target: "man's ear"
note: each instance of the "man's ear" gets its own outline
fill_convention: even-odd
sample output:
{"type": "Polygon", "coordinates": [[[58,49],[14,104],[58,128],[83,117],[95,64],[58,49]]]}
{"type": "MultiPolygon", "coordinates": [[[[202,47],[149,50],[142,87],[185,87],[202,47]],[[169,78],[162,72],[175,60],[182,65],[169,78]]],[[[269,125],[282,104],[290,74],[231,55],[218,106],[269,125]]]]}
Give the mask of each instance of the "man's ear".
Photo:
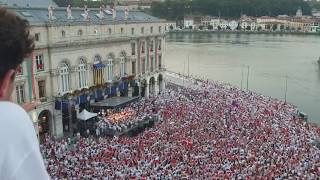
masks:
{"type": "Polygon", "coordinates": [[[0,100],[9,100],[10,97],[12,92],[11,93],[12,89],[11,88],[15,78],[15,71],[12,69],[10,69],[5,75],[1,81],[0,79],[0,100]]]}

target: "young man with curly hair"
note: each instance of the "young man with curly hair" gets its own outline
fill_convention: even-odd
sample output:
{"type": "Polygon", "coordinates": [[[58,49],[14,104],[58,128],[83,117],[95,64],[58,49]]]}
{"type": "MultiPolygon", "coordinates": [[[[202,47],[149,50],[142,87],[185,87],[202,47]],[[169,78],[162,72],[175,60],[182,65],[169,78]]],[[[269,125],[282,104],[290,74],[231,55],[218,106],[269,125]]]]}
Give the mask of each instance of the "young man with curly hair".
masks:
{"type": "Polygon", "coordinates": [[[33,105],[28,105],[23,108],[16,104],[10,102],[12,93],[14,88],[14,82],[18,66],[23,62],[23,59],[31,54],[34,48],[33,38],[30,37],[29,30],[29,25],[27,21],[22,19],[13,13],[5,9],[0,7],[0,179],[7,180],[15,179],[32,180],[41,180],[50,179],[44,165],[43,159],[40,152],[39,145],[32,122],[26,111],[32,109],[33,105]]]}

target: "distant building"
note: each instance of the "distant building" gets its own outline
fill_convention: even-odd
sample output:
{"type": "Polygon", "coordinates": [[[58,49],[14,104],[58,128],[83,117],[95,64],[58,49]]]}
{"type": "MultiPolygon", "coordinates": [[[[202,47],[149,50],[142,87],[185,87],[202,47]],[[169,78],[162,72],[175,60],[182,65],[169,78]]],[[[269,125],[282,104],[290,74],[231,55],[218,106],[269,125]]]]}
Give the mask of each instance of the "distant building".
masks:
{"type": "Polygon", "coordinates": [[[184,25],[184,28],[189,29],[189,28],[194,29],[194,18],[191,16],[187,16],[185,17],[184,18],[184,23],[183,21],[184,25]]]}
{"type": "Polygon", "coordinates": [[[238,21],[234,20],[230,20],[229,23],[230,30],[236,30],[238,26],[238,21]]]}
{"type": "Polygon", "coordinates": [[[255,21],[257,20],[247,19],[246,20],[240,21],[240,25],[242,30],[251,31],[256,31],[258,26],[257,22],[255,21]]]}
{"type": "Polygon", "coordinates": [[[165,25],[165,31],[167,32],[171,30],[176,30],[177,29],[176,22],[167,22],[165,25]]]}
{"type": "Polygon", "coordinates": [[[296,17],[302,17],[303,16],[302,9],[299,7],[296,13],[296,17]]]}

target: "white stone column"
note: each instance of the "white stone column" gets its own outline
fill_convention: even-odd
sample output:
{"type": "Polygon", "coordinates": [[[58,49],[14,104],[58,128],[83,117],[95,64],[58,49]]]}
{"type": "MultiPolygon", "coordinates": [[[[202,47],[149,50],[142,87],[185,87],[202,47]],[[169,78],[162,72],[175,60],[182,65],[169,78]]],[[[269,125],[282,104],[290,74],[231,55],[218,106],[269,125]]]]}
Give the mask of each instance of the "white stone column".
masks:
{"type": "Polygon", "coordinates": [[[133,87],[129,86],[131,87],[128,87],[128,97],[132,97],[133,95],[132,96],[133,92],[133,87]]]}
{"type": "Polygon", "coordinates": [[[54,126],[55,126],[53,134],[55,138],[59,138],[63,137],[63,128],[62,117],[62,113],[56,113],[53,118],[54,122],[54,126]]]}
{"type": "Polygon", "coordinates": [[[149,98],[149,83],[146,83],[145,92],[145,98],[149,98]]]}
{"type": "Polygon", "coordinates": [[[165,89],[165,82],[164,78],[161,82],[160,87],[161,85],[161,91],[164,91],[165,89]]]}
{"type": "Polygon", "coordinates": [[[159,93],[159,88],[158,81],[155,81],[155,95],[158,95],[159,93]]]}

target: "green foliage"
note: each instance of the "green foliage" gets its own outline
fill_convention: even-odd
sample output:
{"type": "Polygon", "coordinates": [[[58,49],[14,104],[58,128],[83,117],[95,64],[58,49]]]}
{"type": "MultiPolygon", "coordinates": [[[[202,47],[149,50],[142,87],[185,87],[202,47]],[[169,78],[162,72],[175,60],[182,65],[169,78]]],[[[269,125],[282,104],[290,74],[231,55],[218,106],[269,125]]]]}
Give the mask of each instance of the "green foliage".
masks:
{"type": "Polygon", "coordinates": [[[242,28],[239,23],[236,29],[239,30],[243,29],[242,28]]]}
{"type": "Polygon", "coordinates": [[[171,20],[182,20],[185,15],[206,15],[237,18],[241,16],[241,14],[245,14],[249,16],[262,16],[266,15],[271,16],[275,16],[285,14],[290,15],[294,15],[300,6],[304,14],[311,14],[311,9],[308,3],[301,0],[167,0],[163,2],[153,2],[151,9],[153,15],[161,18],[165,18],[171,20]]]}
{"type": "Polygon", "coordinates": [[[262,27],[260,26],[258,26],[257,30],[260,31],[262,30],[262,27]]]}
{"type": "Polygon", "coordinates": [[[272,30],[275,31],[277,30],[277,24],[275,24],[272,26],[272,30]]]}

